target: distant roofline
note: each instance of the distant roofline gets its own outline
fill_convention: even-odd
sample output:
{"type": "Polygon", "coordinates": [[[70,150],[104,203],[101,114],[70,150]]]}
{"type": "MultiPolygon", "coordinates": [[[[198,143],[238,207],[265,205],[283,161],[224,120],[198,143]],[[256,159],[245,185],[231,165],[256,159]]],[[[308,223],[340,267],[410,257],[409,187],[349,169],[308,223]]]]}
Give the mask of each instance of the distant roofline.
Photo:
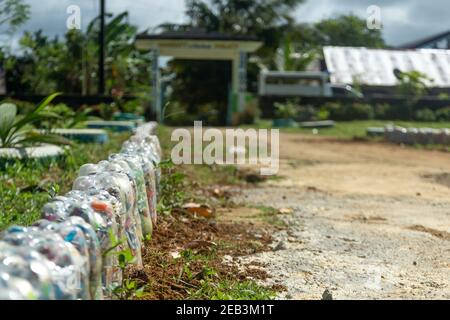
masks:
{"type": "Polygon", "coordinates": [[[357,46],[346,46],[330,45],[326,45],[328,46],[323,46],[323,48],[350,48],[357,49],[376,50],[395,51],[403,51],[407,52],[408,51],[427,50],[438,50],[440,51],[444,50],[446,51],[450,51],[450,49],[445,49],[425,48],[412,48],[394,47],[376,48],[357,46]]]}
{"type": "Polygon", "coordinates": [[[433,41],[438,40],[438,39],[446,36],[450,36],[450,30],[441,33],[432,35],[421,39],[404,44],[397,47],[397,48],[402,49],[413,49],[426,44],[433,41]]]}
{"type": "Polygon", "coordinates": [[[189,40],[222,41],[258,41],[257,37],[253,35],[234,35],[218,32],[211,32],[199,31],[196,30],[192,31],[184,31],[165,32],[158,34],[152,34],[142,33],[137,35],[136,39],[139,40],[189,40]]]}

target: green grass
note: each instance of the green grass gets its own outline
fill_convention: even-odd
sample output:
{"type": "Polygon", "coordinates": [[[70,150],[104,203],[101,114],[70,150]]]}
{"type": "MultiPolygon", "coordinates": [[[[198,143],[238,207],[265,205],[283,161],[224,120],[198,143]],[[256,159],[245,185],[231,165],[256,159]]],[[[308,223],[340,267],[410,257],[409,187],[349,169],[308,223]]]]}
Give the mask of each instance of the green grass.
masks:
{"type": "Polygon", "coordinates": [[[41,209],[45,203],[58,194],[63,194],[71,190],[72,184],[76,177],[79,167],[86,163],[94,163],[108,158],[109,154],[119,151],[123,142],[129,137],[128,133],[120,134],[110,133],[110,139],[108,143],[102,145],[96,144],[75,144],[64,159],[45,164],[34,161],[10,163],[0,170],[0,231],[12,225],[29,225],[40,218],[41,209]]]}
{"type": "MultiPolygon", "coordinates": [[[[403,121],[395,121],[373,120],[367,120],[363,121],[355,121],[337,122],[335,127],[329,128],[318,129],[318,134],[321,135],[347,139],[360,138],[367,138],[366,131],[367,127],[383,127],[389,124],[394,124],[398,126],[409,128],[411,127],[426,128],[450,128],[450,122],[425,122],[403,121]]],[[[313,134],[313,129],[293,128],[281,128],[280,132],[309,134],[313,134]]],[[[271,128],[273,123],[269,120],[262,120],[251,126],[247,126],[245,127],[262,128],[271,128]]]]}
{"type": "Polygon", "coordinates": [[[191,299],[227,300],[270,300],[276,297],[276,292],[270,289],[261,286],[252,280],[237,281],[227,280],[223,280],[217,283],[212,283],[208,281],[204,281],[199,289],[191,292],[191,299]]]}
{"type": "Polygon", "coordinates": [[[196,288],[189,290],[189,299],[227,300],[268,300],[273,299],[276,295],[275,291],[260,285],[253,280],[237,280],[232,277],[226,277],[220,276],[214,267],[208,266],[208,262],[216,257],[215,249],[207,254],[195,254],[190,250],[184,250],[180,253],[184,261],[184,266],[182,276],[189,281],[195,276],[191,271],[189,267],[191,262],[200,261],[203,265],[202,275],[203,279],[200,281],[200,285],[196,288]]]}

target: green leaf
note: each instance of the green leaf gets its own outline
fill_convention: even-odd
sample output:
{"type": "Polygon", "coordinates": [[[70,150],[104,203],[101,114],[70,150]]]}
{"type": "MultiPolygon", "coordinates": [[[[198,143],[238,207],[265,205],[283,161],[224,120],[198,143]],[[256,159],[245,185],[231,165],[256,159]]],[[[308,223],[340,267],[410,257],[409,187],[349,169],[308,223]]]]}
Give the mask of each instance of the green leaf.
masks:
{"type": "Polygon", "coordinates": [[[41,102],[36,108],[33,112],[34,113],[40,112],[42,110],[58,96],[62,94],[58,92],[53,94],[47,97],[42,101],[41,102]]]}
{"type": "Polygon", "coordinates": [[[65,138],[61,136],[52,134],[44,134],[33,132],[26,132],[28,133],[24,134],[23,138],[18,138],[14,142],[15,145],[29,145],[43,144],[60,145],[70,145],[73,143],[72,142],[65,138]]]}
{"type": "Polygon", "coordinates": [[[11,129],[13,125],[15,118],[17,114],[17,109],[16,105],[9,103],[4,103],[0,105],[0,137],[2,137],[8,133],[11,129]]]}

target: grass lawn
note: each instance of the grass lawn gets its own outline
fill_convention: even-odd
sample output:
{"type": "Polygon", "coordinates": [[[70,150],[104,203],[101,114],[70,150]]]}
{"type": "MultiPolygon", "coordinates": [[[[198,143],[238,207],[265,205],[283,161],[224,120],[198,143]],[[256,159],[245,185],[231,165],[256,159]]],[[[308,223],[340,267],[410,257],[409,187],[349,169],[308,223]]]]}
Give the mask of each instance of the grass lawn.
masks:
{"type": "Polygon", "coordinates": [[[72,184],[76,177],[79,167],[86,163],[94,163],[108,158],[109,154],[119,151],[123,142],[129,137],[129,133],[110,133],[110,138],[108,143],[102,145],[96,144],[76,144],[67,152],[67,156],[62,160],[48,164],[41,164],[33,161],[27,162],[10,164],[5,168],[0,168],[0,231],[12,225],[29,225],[40,218],[41,209],[46,202],[57,194],[61,195],[71,190],[72,184]]]}
{"type": "MultiPolygon", "coordinates": [[[[450,128],[450,122],[424,122],[400,121],[366,120],[368,121],[357,121],[337,122],[334,128],[328,128],[318,129],[318,134],[321,135],[350,139],[357,138],[363,138],[367,137],[366,130],[369,127],[383,127],[389,124],[394,124],[398,126],[409,128],[409,127],[424,128],[450,128]]],[[[301,133],[308,134],[313,134],[313,129],[293,128],[281,128],[280,131],[283,132],[301,133]]],[[[249,128],[271,128],[273,123],[269,120],[262,120],[251,126],[245,126],[249,128]]]]}

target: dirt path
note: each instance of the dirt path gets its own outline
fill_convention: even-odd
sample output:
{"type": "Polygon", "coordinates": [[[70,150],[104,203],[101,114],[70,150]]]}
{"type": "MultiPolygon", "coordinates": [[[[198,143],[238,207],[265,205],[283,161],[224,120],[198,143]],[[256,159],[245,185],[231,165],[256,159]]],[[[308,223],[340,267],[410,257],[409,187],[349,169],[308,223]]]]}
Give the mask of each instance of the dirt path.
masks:
{"type": "Polygon", "coordinates": [[[293,214],[281,216],[289,228],[274,234],[276,250],[251,256],[245,259],[265,262],[272,277],[269,281],[286,286],[288,291],[281,294],[279,298],[298,299],[320,299],[327,288],[335,299],[450,299],[450,154],[441,152],[417,150],[387,144],[339,141],[328,138],[282,133],[280,145],[281,161],[280,172],[281,179],[270,180],[255,188],[245,189],[234,201],[250,204],[295,209],[293,214]]]}

